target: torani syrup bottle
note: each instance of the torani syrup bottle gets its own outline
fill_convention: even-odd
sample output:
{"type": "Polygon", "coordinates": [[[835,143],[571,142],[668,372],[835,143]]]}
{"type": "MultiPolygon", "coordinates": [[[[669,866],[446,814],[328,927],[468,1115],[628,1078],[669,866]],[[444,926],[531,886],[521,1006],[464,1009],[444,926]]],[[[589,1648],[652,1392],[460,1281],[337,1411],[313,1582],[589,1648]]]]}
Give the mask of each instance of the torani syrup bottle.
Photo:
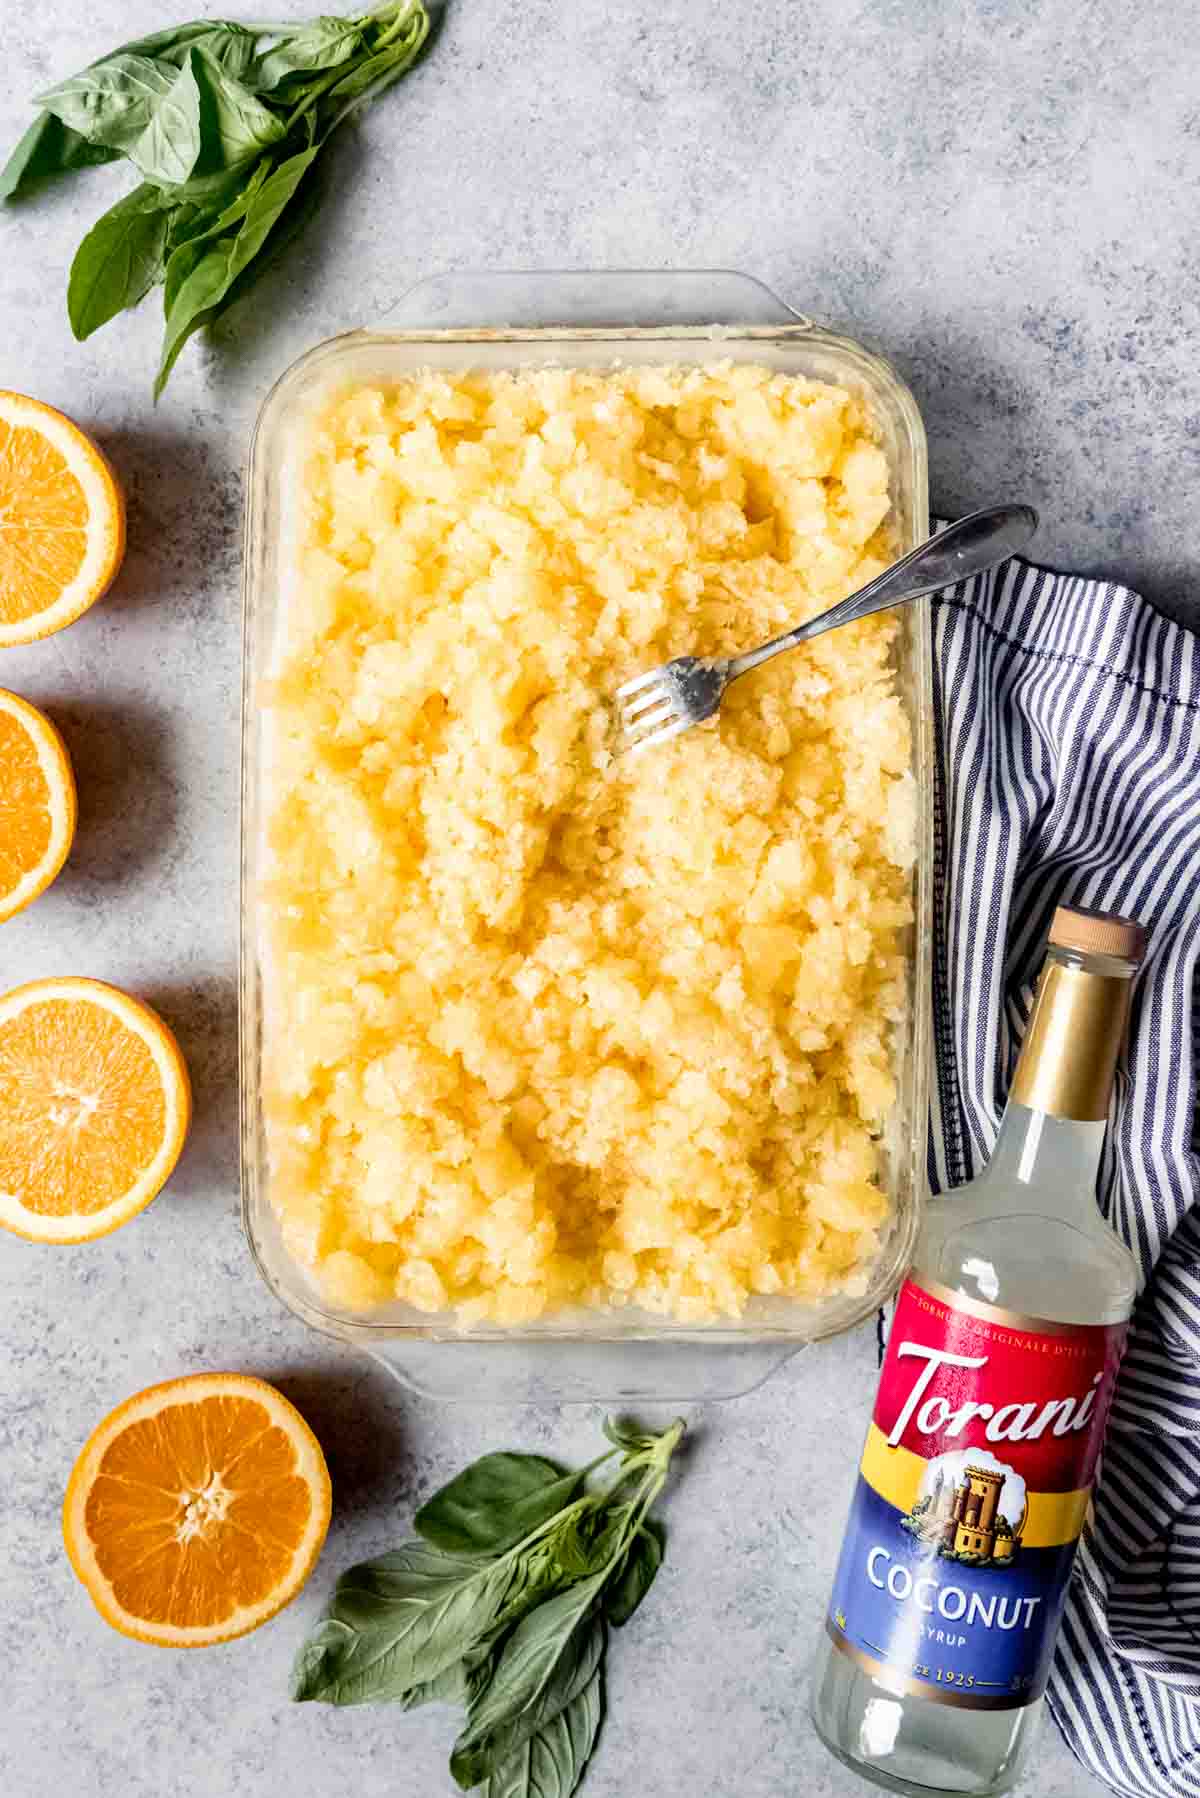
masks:
{"type": "Polygon", "coordinates": [[[1145,946],[1141,926],[1120,918],[1060,907],[994,1155],[981,1178],[930,1204],[896,1310],[813,1681],[812,1719],[835,1756],[878,1785],[913,1795],[1003,1793],[1022,1772],[1042,1699],[1137,1282],[1134,1260],[1096,1208],[1096,1179],[1132,983],[1145,946]]]}

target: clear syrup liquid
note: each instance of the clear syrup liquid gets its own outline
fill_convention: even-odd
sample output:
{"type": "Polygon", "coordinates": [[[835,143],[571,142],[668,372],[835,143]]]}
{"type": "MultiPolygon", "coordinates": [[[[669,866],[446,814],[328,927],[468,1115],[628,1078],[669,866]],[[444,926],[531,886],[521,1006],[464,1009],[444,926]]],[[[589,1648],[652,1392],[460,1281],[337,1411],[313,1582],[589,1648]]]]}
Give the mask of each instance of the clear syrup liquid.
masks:
{"type": "MultiPolygon", "coordinates": [[[[1106,1125],[1065,1120],[1010,1105],[992,1161],[980,1179],[929,1205],[914,1258],[914,1272],[984,1302],[1060,1323],[1113,1324],[1128,1318],[1137,1292],[1137,1265],[1095,1206],[1095,1180],[1106,1125]]],[[[934,1794],[997,1794],[1010,1789],[1027,1762],[1044,1700],[1008,1711],[962,1710],[915,1696],[896,1697],[822,1636],[813,1673],[812,1714],[818,1734],[837,1758],[877,1785],[921,1798],[934,1794]]]]}

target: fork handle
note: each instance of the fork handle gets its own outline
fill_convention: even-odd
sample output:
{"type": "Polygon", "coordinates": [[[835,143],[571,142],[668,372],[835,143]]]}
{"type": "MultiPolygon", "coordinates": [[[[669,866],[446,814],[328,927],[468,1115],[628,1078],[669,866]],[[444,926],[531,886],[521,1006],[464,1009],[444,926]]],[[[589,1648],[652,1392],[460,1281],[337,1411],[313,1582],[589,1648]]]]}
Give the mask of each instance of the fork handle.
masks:
{"type": "Polygon", "coordinates": [[[844,624],[915,599],[979,574],[1025,548],[1038,527],[1037,513],[1028,506],[1010,505],[979,510],[953,523],[886,570],[866,586],[813,619],[748,653],[730,659],[727,678],[732,680],[790,648],[844,624]]]}

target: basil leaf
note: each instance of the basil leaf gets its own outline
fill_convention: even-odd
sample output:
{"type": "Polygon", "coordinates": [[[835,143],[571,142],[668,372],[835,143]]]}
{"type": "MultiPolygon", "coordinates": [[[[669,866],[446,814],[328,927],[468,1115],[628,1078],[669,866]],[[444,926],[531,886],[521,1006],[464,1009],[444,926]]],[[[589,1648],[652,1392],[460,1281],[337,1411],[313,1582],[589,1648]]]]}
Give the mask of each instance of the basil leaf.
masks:
{"type": "Polygon", "coordinates": [[[554,1536],[553,1549],[556,1564],[564,1580],[573,1581],[598,1571],[608,1563],[616,1543],[611,1541],[605,1546],[612,1514],[606,1505],[582,1511],[569,1518],[554,1536]]]}
{"type": "Polygon", "coordinates": [[[244,167],[223,169],[192,175],[186,182],[170,185],[170,199],[188,203],[208,209],[210,215],[237,197],[245,185],[246,171],[244,167]]]}
{"type": "Polygon", "coordinates": [[[351,1570],[338,1581],[328,1617],[320,1623],[299,1652],[293,1671],[291,1695],[295,1701],[320,1701],[344,1705],[403,1699],[413,1688],[433,1681],[464,1658],[464,1651],[490,1630],[503,1604],[511,1573],[505,1562],[478,1564],[447,1557],[417,1541],[351,1570]]]}
{"type": "Polygon", "coordinates": [[[202,43],[192,53],[201,91],[203,156],[206,169],[229,169],[246,162],[278,142],[285,134],[285,124],[210,54],[206,44],[202,43]]]}
{"type": "Polygon", "coordinates": [[[268,92],[295,75],[330,70],[349,60],[362,45],[362,30],[357,20],[323,16],[289,34],[262,58],[257,67],[254,84],[258,92],[268,92]]]}
{"type": "Polygon", "coordinates": [[[89,141],[119,151],[133,161],[146,179],[175,184],[189,178],[200,150],[200,97],[189,57],[177,72],[137,55],[119,54],[57,86],[38,102],[89,141]]]}
{"type": "Polygon", "coordinates": [[[169,27],[122,45],[108,57],[99,60],[104,63],[119,55],[136,55],[180,65],[191,46],[223,32],[244,35],[254,41],[253,36],[246,28],[225,21],[200,20],[169,27]]]}
{"type": "Polygon", "coordinates": [[[147,179],[160,183],[176,184],[187,180],[195,165],[201,148],[200,93],[195,74],[193,57],[189,55],[157,107],[152,113],[143,132],[126,153],[147,179]]]}
{"type": "Polygon", "coordinates": [[[92,144],[52,114],[43,112],[32,123],[13,150],[0,174],[0,201],[19,197],[39,183],[59,175],[102,164],[117,158],[118,152],[105,146],[92,144]]]}
{"type": "MultiPolygon", "coordinates": [[[[172,270],[168,263],[167,282],[172,294],[167,313],[162,356],[154,390],[157,399],[186,340],[214,316],[235,282],[260,251],[268,235],[291,200],[318,152],[314,147],[286,160],[253,194],[236,229],[213,240],[182,281],[172,288],[172,270]]],[[[175,255],[189,249],[186,244],[175,255]]]]}
{"type": "Polygon", "coordinates": [[[253,66],[257,42],[256,35],[243,27],[229,22],[214,22],[205,29],[198,31],[187,41],[160,53],[160,59],[181,63],[188,47],[193,46],[221,68],[234,80],[244,83],[253,66]]]}
{"type": "Polygon", "coordinates": [[[502,1609],[497,1618],[493,1636],[494,1640],[518,1623],[532,1610],[573,1582],[563,1574],[551,1538],[544,1537],[517,1555],[509,1554],[512,1576],[502,1609]]]}
{"type": "Polygon", "coordinates": [[[620,1570],[606,1593],[605,1605],[608,1621],[616,1627],[624,1625],[633,1615],[652,1584],[662,1562],[663,1548],[658,1526],[645,1521],[639,1528],[627,1552],[620,1570]]]}
{"type": "Polygon", "coordinates": [[[208,316],[206,323],[213,325],[241,300],[250,290],[285,254],[292,243],[306,228],[321,204],[324,190],[317,178],[318,170],[310,168],[302,177],[291,201],[277,223],[271,229],[261,249],[251,262],[236,275],[224,297],[208,316]]]}
{"type": "Polygon", "coordinates": [[[586,1685],[549,1721],[497,1767],[488,1780],[484,1798],[571,1798],[582,1778],[598,1734],[602,1712],[602,1671],[599,1665],[586,1685]]]}
{"type": "Polygon", "coordinates": [[[89,67],[94,70],[120,56],[133,55],[147,58],[161,65],[182,66],[191,48],[201,46],[235,77],[241,79],[252,64],[259,34],[241,25],[228,21],[200,20],[162,30],[124,44],[89,67]]]}
{"type": "Polygon", "coordinates": [[[587,1684],[598,1666],[604,1645],[603,1623],[593,1610],[604,1576],[596,1575],[547,1600],[526,1616],[506,1643],[489,1684],[469,1710],[466,1725],[456,1741],[450,1763],[452,1775],[465,1791],[479,1784],[548,1722],[587,1684]]]}
{"type": "Polygon", "coordinates": [[[295,1657],[291,1674],[290,1697],[297,1702],[324,1698],[332,1667],[336,1666],[342,1656],[352,1652],[357,1642],[356,1632],[347,1624],[332,1616],[325,1616],[312,1630],[295,1657]]]}
{"type": "Polygon", "coordinates": [[[490,1677],[490,1654],[486,1651],[476,1651],[447,1668],[433,1679],[413,1687],[399,1700],[406,1711],[434,1702],[465,1706],[469,1705],[490,1677]]]}
{"type": "MultiPolygon", "coordinates": [[[[406,1711],[437,1702],[467,1706],[489,1675],[489,1655],[484,1651],[474,1653],[452,1663],[432,1678],[398,1693],[381,1692],[378,1697],[393,1699],[406,1711]]],[[[326,1676],[328,1661],[352,1650],[356,1639],[355,1630],[335,1617],[327,1617],[316,1626],[299,1652],[293,1670],[293,1698],[322,1697],[321,1691],[311,1689],[320,1686],[326,1676]]]]}
{"type": "Polygon", "coordinates": [[[189,54],[159,105],[152,114],[144,131],[127,153],[148,180],[175,185],[187,180],[196,165],[202,142],[200,118],[201,99],[195,71],[195,54],[189,54]]]}
{"type": "Polygon", "coordinates": [[[301,234],[320,207],[324,191],[319,179],[320,169],[311,167],[303,174],[284,212],[271,230],[259,253],[235,278],[218,309],[219,316],[237,302],[280,258],[295,239],[301,234]]]}
{"type": "Polygon", "coordinates": [[[216,210],[212,207],[191,207],[192,223],[182,228],[167,263],[164,296],[164,312],[169,314],[181,287],[193,271],[213,240],[243,220],[257,193],[272,173],[271,158],[264,157],[248,178],[243,175],[241,190],[224,209],[216,210]]]}
{"type": "Polygon", "coordinates": [[[536,1455],[497,1453],[482,1457],[434,1495],[417,1513],[413,1523],[420,1534],[445,1552],[466,1555],[498,1553],[517,1544],[579,1496],[584,1481],[581,1474],[565,1474],[552,1462],[536,1455]]]}
{"type": "MultiPolygon", "coordinates": [[[[168,260],[173,251],[205,228],[212,215],[211,209],[185,201],[170,205],[165,253],[168,260]]],[[[170,198],[164,194],[164,201],[170,198]]]]}
{"type": "Polygon", "coordinates": [[[38,98],[38,103],[92,142],[103,143],[122,152],[144,129],[153,111],[172,84],[174,77],[148,58],[130,53],[117,53],[61,83],[38,98]]]}
{"type": "Polygon", "coordinates": [[[121,310],[135,305],[162,276],[168,219],[161,191],[144,183],[104,213],[80,243],[71,266],[68,289],[68,311],[73,334],[82,341],[121,310]]]}

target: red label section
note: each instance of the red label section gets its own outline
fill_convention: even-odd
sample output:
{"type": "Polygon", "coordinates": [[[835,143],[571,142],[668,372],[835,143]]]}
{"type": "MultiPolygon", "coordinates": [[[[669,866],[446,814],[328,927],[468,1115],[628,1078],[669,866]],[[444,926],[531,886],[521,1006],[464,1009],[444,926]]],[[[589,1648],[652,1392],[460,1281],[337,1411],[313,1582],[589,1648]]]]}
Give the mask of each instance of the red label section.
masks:
{"type": "Polygon", "coordinates": [[[899,1294],[873,1420],[891,1446],[901,1445],[927,1460],[955,1449],[984,1448],[1019,1466],[1029,1490],[1072,1491],[1091,1483],[1127,1326],[1060,1326],[1024,1318],[1009,1322],[1001,1310],[980,1305],[981,1316],[949,1303],[909,1278],[899,1294]]]}

